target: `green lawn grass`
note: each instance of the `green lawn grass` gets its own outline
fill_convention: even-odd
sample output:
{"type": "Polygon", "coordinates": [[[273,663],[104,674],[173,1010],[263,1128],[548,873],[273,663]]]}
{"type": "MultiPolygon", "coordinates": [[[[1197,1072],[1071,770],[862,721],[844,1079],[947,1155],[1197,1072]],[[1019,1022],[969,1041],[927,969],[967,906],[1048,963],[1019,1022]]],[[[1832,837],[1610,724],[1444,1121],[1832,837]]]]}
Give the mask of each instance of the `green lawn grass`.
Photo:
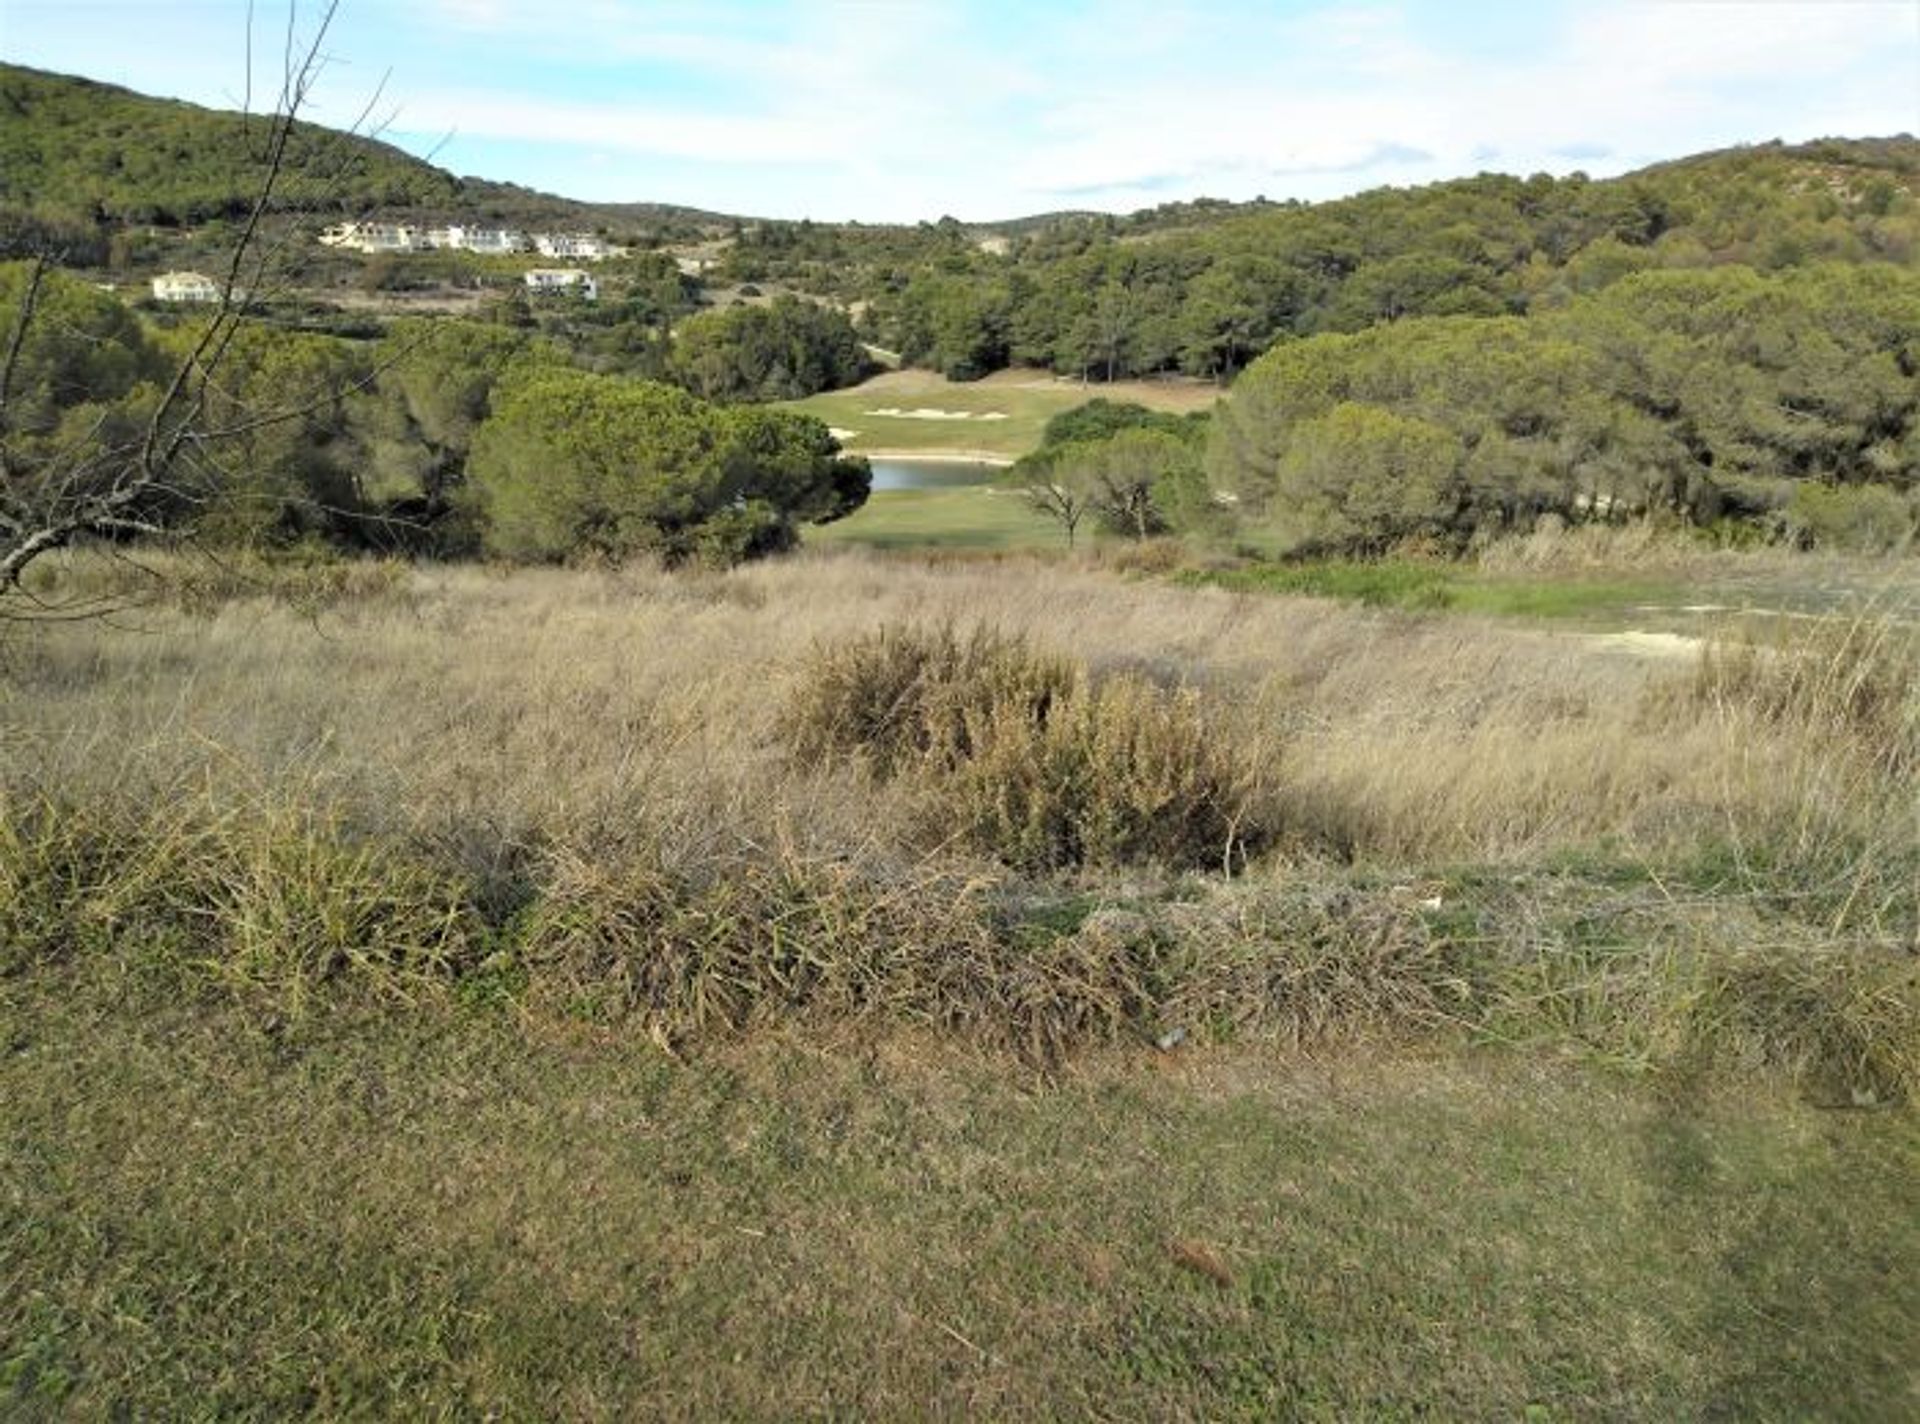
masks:
{"type": "Polygon", "coordinates": [[[1179,576],[1187,585],[1214,585],[1240,591],[1307,595],[1350,600],[1376,606],[1616,624],[1642,608],[1678,600],[1684,591],[1671,581],[1555,576],[1526,577],[1483,573],[1471,566],[1385,560],[1369,562],[1328,561],[1291,564],[1261,564],[1228,570],[1193,571],[1179,576]]]}
{"type": "Polygon", "coordinates": [[[1231,1050],[1096,1057],[1049,1083],[1008,1063],[927,1042],[773,1036],[678,1063],[640,1040],[528,1024],[486,1009],[331,1007],[288,1022],[228,1000],[156,992],[86,967],[0,982],[0,1413],[97,1417],[916,1417],[959,1412],[992,1417],[1895,1418],[1912,1407],[1920,1297],[1920,1139],[1911,1113],[1823,1113],[1768,1090],[1728,1097],[1503,1056],[1313,1061],[1231,1050]]]}
{"type": "Polygon", "coordinates": [[[1016,492],[982,487],[876,492],[854,515],[827,525],[806,528],[804,538],[808,545],[861,545],[877,548],[923,547],[994,550],[1064,549],[1065,542],[1059,526],[1028,506],[1016,492]]]}
{"type": "Polygon", "coordinates": [[[1138,402],[1162,409],[1181,411],[1209,408],[1218,393],[1210,387],[1184,383],[1122,382],[1106,386],[1056,380],[1042,371],[1004,371],[979,382],[953,382],[928,371],[908,370],[886,373],[859,386],[788,403],[785,407],[813,415],[835,428],[857,432],[843,443],[850,453],[970,452],[1000,459],[1014,459],[1038,447],[1045,424],[1053,416],[1097,397],[1138,402]],[[924,409],[967,414],[965,419],[926,419],[872,414],[880,409],[924,409]],[[983,420],[982,414],[1005,418],[983,420]]]}

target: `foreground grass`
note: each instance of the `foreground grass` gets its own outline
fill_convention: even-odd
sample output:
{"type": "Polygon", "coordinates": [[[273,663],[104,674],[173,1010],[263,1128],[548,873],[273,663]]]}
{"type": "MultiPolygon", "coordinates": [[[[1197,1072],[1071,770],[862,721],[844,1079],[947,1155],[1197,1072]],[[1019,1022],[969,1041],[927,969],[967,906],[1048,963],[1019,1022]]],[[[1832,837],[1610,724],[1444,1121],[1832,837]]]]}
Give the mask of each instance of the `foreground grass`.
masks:
{"type": "Polygon", "coordinates": [[[808,546],[852,545],[883,549],[929,548],[1045,551],[1065,548],[1059,526],[1031,508],[1014,492],[981,487],[956,488],[876,492],[855,514],[827,525],[807,528],[804,538],[808,546]]]}
{"type": "Polygon", "coordinates": [[[1240,1051],[1098,1056],[1044,1085],[1013,1063],[912,1039],[775,1038],[677,1063],[642,1042],[456,1007],[336,1009],[292,1022],[94,964],[73,973],[0,981],[0,1389],[12,1412],[165,1417],[194,1414],[792,1417],[797,1414],[1196,1417],[1434,1413],[1454,1417],[1896,1417],[1913,1399],[1912,1323],[1920,1316],[1920,1141],[1907,1114],[1821,1112],[1774,1094],[1727,1096],[1681,1079],[1647,1087],[1509,1058],[1282,1058],[1240,1051]]]}
{"type": "Polygon", "coordinates": [[[1014,459],[1037,448],[1047,420],[1098,396],[1179,412],[1208,409],[1219,396],[1218,389],[1199,383],[1134,381],[1088,386],[1032,370],[1004,370],[977,382],[953,382],[927,370],[888,372],[857,386],[788,403],[788,407],[817,417],[836,429],[856,432],[842,443],[853,454],[973,453],[996,459],[1014,459]],[[945,419],[875,414],[887,410],[951,412],[958,417],[945,419]]]}
{"type": "MultiPolygon", "coordinates": [[[[184,585],[111,621],[27,628],[0,646],[0,1387],[13,1411],[91,1414],[870,1415],[1892,1417],[1913,1399],[1920,1038],[1920,716],[1911,629],[1895,618],[1829,619],[1667,663],[1528,625],[1126,579],[1058,559],[904,561],[847,551],[728,573],[353,569],[184,585]]],[[[74,562],[51,571],[110,597],[115,568],[74,562]]]]}

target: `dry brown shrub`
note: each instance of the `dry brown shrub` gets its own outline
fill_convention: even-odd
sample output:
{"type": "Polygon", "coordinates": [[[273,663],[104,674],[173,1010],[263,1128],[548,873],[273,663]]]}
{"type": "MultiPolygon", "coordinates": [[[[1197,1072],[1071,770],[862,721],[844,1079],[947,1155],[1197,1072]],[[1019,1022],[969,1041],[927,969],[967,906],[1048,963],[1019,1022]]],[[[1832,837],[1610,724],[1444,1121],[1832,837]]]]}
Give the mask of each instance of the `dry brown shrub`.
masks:
{"type": "Polygon", "coordinates": [[[962,637],[951,622],[936,626],[891,625],[838,645],[816,645],[788,707],[784,727],[797,755],[806,762],[856,754],[884,777],[916,764],[954,765],[974,754],[973,737],[984,718],[1044,723],[1052,706],[1072,685],[1073,670],[1065,660],[1039,652],[1027,641],[979,624],[962,637]]]}
{"type": "Polygon", "coordinates": [[[1084,677],[1039,720],[1003,703],[969,717],[967,738],[973,752],[942,780],[932,804],[938,826],[953,828],[965,842],[1015,867],[1031,871],[1146,863],[1172,868],[1234,869],[1265,840],[1260,771],[1244,753],[1232,724],[1195,689],[1165,689],[1131,675],[1092,684],[1084,677]]]}

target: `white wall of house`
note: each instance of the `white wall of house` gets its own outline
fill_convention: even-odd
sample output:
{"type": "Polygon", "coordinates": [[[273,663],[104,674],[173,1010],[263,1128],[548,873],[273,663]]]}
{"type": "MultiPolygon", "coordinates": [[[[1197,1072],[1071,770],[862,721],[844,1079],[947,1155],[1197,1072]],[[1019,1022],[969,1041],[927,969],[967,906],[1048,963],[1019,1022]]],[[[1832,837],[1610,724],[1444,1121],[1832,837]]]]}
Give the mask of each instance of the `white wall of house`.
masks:
{"type": "Polygon", "coordinates": [[[170,272],[152,279],[153,296],[156,300],[172,302],[213,302],[219,299],[219,289],[211,279],[202,274],[191,272],[170,272]]]}
{"type": "Polygon", "coordinates": [[[597,284],[591,275],[580,269],[530,269],[524,275],[524,281],[529,290],[538,293],[557,293],[573,290],[589,301],[597,300],[597,284]]]}
{"type": "Polygon", "coordinates": [[[483,254],[506,255],[533,249],[546,256],[595,261],[624,255],[626,250],[591,234],[526,233],[506,228],[478,228],[455,225],[426,229],[410,225],[375,222],[347,222],[328,227],[317,238],[324,245],[354,249],[363,253],[406,252],[439,249],[464,250],[483,254]]]}

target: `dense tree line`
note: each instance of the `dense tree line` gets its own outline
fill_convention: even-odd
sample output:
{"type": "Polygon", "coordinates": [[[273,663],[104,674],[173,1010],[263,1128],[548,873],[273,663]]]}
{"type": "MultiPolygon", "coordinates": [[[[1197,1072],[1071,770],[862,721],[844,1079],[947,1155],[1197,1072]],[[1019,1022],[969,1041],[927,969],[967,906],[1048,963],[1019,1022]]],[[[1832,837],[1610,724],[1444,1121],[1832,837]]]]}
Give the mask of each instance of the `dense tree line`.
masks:
{"type": "Polygon", "coordinates": [[[1284,344],[1248,369],[1214,419],[1208,459],[1214,486],[1236,498],[1244,518],[1273,525],[1296,543],[1365,549],[1415,535],[1457,537],[1529,525],[1546,513],[1579,520],[1664,511],[1700,522],[1743,517],[1815,538],[1835,521],[1877,520],[1890,544],[1911,530],[1920,471],[1920,274],[1888,267],[1825,265],[1764,275],[1747,268],[1643,273],[1529,318],[1430,317],[1284,344]]]}
{"type": "MultiPolygon", "coordinates": [[[[8,65],[0,67],[0,208],[65,216],[90,226],[99,221],[180,227],[246,212],[259,188],[259,143],[263,120],[145,96],[104,84],[8,65]]],[[[280,201],[286,206],[345,211],[451,202],[458,190],[456,179],[386,144],[303,123],[296,126],[287,164],[290,180],[280,201]]]]}
{"type": "MultiPolygon", "coordinates": [[[[486,551],[521,559],[561,559],[589,553],[729,561],[790,546],[798,523],[836,518],[864,502],[870,480],[864,460],[842,458],[825,425],[810,417],[749,407],[721,407],[670,385],[579,369],[573,350],[538,331],[499,324],[424,319],[397,323],[377,342],[356,342],[247,320],[223,339],[211,374],[185,363],[196,442],[205,457],[153,498],[171,505],[127,510],[219,543],[273,544],[315,539],[338,545],[461,556],[486,551]]],[[[42,274],[0,408],[0,527],[21,526],[55,483],[88,477],[78,451],[138,442],[142,424],[210,319],[192,313],[155,326],[91,285],[54,271],[42,274]]],[[[12,349],[31,269],[0,263],[0,350],[12,349]]]]}
{"type": "Polygon", "coordinates": [[[1255,356],[1284,340],[1432,316],[1502,316],[1554,308],[1641,271],[1743,265],[1774,272],[1829,262],[1910,266],[1920,254],[1920,142],[1897,139],[1734,150],[1610,180],[1488,175],[1413,189],[1385,189],[1323,204],[1184,205],[1123,218],[1069,217],[996,235],[946,220],[909,229],[765,223],[744,231],[732,257],[736,272],[826,293],[858,309],[872,340],[962,380],[1014,363],[1103,380],[1175,370],[1227,382],[1255,356]]]}
{"type": "Polygon", "coordinates": [[[695,315],[675,327],[667,372],[675,382],[706,399],[724,401],[764,401],[794,399],[859,382],[871,367],[853,325],[842,312],[784,295],[764,306],[742,305],[695,315]]]}
{"type": "MultiPolygon", "coordinates": [[[[54,252],[66,266],[122,269],[159,263],[187,266],[231,250],[233,221],[246,212],[258,191],[260,140],[267,119],[156,98],[85,79],[0,63],[0,260],[54,252]]],[[[275,213],[374,214],[424,225],[457,222],[483,226],[597,231],[638,249],[720,235],[731,221],[719,215],[658,203],[589,204],[481,178],[461,178],[378,140],[301,122],[293,127],[283,180],[270,206],[275,213]]],[[[299,241],[281,256],[309,277],[329,272],[329,255],[299,241]]]]}

